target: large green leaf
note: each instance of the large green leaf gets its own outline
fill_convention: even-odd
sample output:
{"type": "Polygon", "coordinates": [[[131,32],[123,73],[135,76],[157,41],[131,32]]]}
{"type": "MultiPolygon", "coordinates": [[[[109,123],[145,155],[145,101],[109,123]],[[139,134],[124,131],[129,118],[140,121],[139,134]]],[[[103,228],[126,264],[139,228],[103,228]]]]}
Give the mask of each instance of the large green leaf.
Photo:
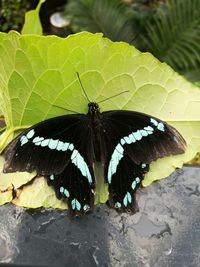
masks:
{"type": "MultiPolygon", "coordinates": [[[[67,112],[52,105],[56,105],[82,113],[87,113],[87,102],[76,76],[76,71],[80,74],[82,82],[90,99],[97,102],[105,98],[128,89],[129,93],[123,94],[101,104],[101,111],[112,109],[126,109],[144,112],[160,118],[170,123],[180,131],[188,143],[188,148],[185,154],[161,159],[151,164],[151,171],[146,175],[143,185],[147,186],[152,182],[167,176],[177,167],[181,167],[183,163],[193,158],[200,149],[200,91],[165,64],[161,63],[149,53],[142,53],[133,47],[125,43],[114,43],[105,38],[100,34],[94,34],[83,32],[64,39],[53,36],[20,35],[14,32],[7,34],[0,34],[0,105],[5,117],[8,128],[0,138],[0,146],[2,150],[12,137],[15,130],[22,129],[37,122],[53,116],[57,116],[67,112]]],[[[37,178],[32,186],[24,187],[15,201],[18,205],[33,207],[40,206],[60,206],[56,201],[51,202],[52,191],[41,179],[39,183],[37,178]],[[37,202],[30,200],[34,194],[37,202]],[[41,199],[34,192],[38,191],[41,199]]],[[[107,195],[107,190],[100,173],[98,180],[97,191],[97,201],[105,202],[107,195]]],[[[5,174],[1,173],[0,178],[4,180],[5,174]]],[[[5,192],[5,185],[2,189],[0,184],[0,190],[5,192]]],[[[101,172],[100,168],[96,168],[96,173],[101,172]]],[[[17,179],[22,180],[20,173],[17,179]]],[[[8,181],[8,191],[11,185],[8,181]]]]}

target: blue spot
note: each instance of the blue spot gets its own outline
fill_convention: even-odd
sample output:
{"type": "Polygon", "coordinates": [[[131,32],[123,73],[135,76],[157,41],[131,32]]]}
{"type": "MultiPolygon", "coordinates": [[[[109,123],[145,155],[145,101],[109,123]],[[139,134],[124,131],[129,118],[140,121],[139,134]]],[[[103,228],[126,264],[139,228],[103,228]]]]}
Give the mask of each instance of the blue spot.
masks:
{"type": "MultiPolygon", "coordinates": [[[[119,164],[119,162],[117,158],[113,158],[112,160],[111,158],[111,161],[109,165],[109,168],[112,170],[110,171],[111,175],[112,177],[112,175],[116,173],[118,164],[119,164]]],[[[111,176],[110,178],[109,180],[111,181],[111,176]]]]}
{"type": "Polygon", "coordinates": [[[109,165],[113,164],[111,162],[109,163],[108,174],[108,183],[110,184],[111,183],[112,175],[112,171],[111,167],[113,167],[109,165]]]}
{"type": "Polygon", "coordinates": [[[129,205],[127,204],[130,203],[131,203],[132,199],[131,194],[128,192],[127,192],[123,200],[124,207],[125,206],[129,205]]]}
{"type": "Polygon", "coordinates": [[[140,130],[141,135],[145,137],[148,136],[148,132],[145,130],[140,130]]]}
{"type": "Polygon", "coordinates": [[[40,137],[38,136],[34,138],[32,142],[36,145],[38,146],[42,144],[41,143],[44,139],[44,137],[40,137]]]}
{"type": "Polygon", "coordinates": [[[120,145],[122,144],[118,144],[115,149],[120,153],[123,154],[124,150],[122,146],[120,145]]]}
{"type": "Polygon", "coordinates": [[[136,184],[137,184],[135,180],[134,180],[131,185],[131,188],[134,190],[136,188],[136,184]]]}
{"type": "Polygon", "coordinates": [[[73,210],[77,209],[79,212],[81,208],[81,206],[80,202],[76,199],[73,199],[71,202],[72,208],[73,210]]]}
{"type": "Polygon", "coordinates": [[[59,141],[59,140],[50,139],[48,146],[49,148],[53,150],[56,149],[57,145],[59,141]]]}
{"type": "Polygon", "coordinates": [[[158,125],[158,123],[155,119],[151,118],[150,117],[150,122],[155,126],[157,127],[158,125]]]}
{"type": "Polygon", "coordinates": [[[77,167],[81,172],[83,176],[87,177],[89,183],[91,184],[92,182],[92,178],[88,167],[82,156],[80,154],[76,149],[74,149],[72,154],[71,157],[72,163],[76,165],[77,167]]]}
{"type": "Polygon", "coordinates": [[[20,139],[21,145],[22,146],[28,142],[28,138],[27,137],[23,135],[20,139]]]}
{"type": "Polygon", "coordinates": [[[62,150],[64,143],[65,142],[59,141],[57,145],[56,150],[58,151],[62,150]]]}
{"type": "Polygon", "coordinates": [[[68,148],[69,150],[73,151],[74,147],[73,143],[72,145],[71,143],[68,148]]]}
{"type": "Polygon", "coordinates": [[[64,193],[64,187],[60,187],[60,193],[64,193]]]}
{"type": "Polygon", "coordinates": [[[85,204],[83,208],[84,211],[86,211],[90,209],[90,206],[86,204],[85,204]]]}
{"type": "Polygon", "coordinates": [[[128,191],[127,194],[128,202],[131,203],[132,199],[131,195],[128,191]]]}
{"type": "Polygon", "coordinates": [[[136,141],[136,140],[133,134],[131,134],[128,136],[131,141],[131,143],[137,142],[136,141]]]}
{"type": "Polygon", "coordinates": [[[27,138],[30,139],[34,136],[35,132],[33,129],[29,131],[26,135],[27,138]]]}
{"type": "Polygon", "coordinates": [[[140,183],[140,178],[138,177],[136,177],[135,180],[137,184],[140,183]]]}
{"type": "Polygon", "coordinates": [[[122,205],[120,204],[122,203],[116,202],[115,204],[115,208],[121,208],[122,205]]]}
{"type": "Polygon", "coordinates": [[[132,142],[130,138],[128,137],[130,136],[126,136],[125,138],[124,136],[124,139],[126,143],[127,144],[131,144],[132,142]]]}
{"type": "Polygon", "coordinates": [[[51,178],[49,179],[53,181],[54,179],[54,174],[51,174],[49,178],[51,178]]]}
{"type": "Polygon", "coordinates": [[[121,145],[124,145],[126,142],[123,137],[120,141],[121,145]]]}
{"type": "Polygon", "coordinates": [[[132,182],[131,187],[133,190],[135,189],[137,184],[141,182],[139,181],[141,181],[139,177],[136,177],[134,181],[132,182]]]}
{"type": "Polygon", "coordinates": [[[42,141],[41,144],[42,147],[48,146],[49,140],[51,139],[46,139],[42,141]]]}
{"type": "Polygon", "coordinates": [[[131,187],[133,190],[135,189],[137,184],[141,182],[139,181],[141,181],[139,177],[136,177],[134,181],[132,182],[131,187]]]}
{"type": "Polygon", "coordinates": [[[146,166],[146,164],[144,163],[142,163],[141,167],[144,169],[146,166]]]}
{"type": "Polygon", "coordinates": [[[118,158],[116,159],[123,157],[123,154],[124,150],[122,146],[118,144],[115,148],[115,149],[112,155],[113,158],[118,158]]]}
{"type": "Polygon", "coordinates": [[[111,183],[112,176],[115,172],[116,174],[117,167],[120,161],[123,157],[123,154],[124,150],[122,146],[120,145],[122,144],[118,144],[115,148],[113,154],[112,154],[108,169],[108,183],[111,183]]]}
{"type": "Polygon", "coordinates": [[[75,210],[76,206],[76,200],[74,198],[71,202],[72,210],[75,210]]]}
{"type": "Polygon", "coordinates": [[[64,189],[64,194],[68,199],[70,195],[68,190],[66,189],[64,189]]]}
{"type": "Polygon", "coordinates": [[[123,200],[124,207],[125,206],[129,205],[128,204],[128,199],[126,194],[123,200]]]}
{"type": "Polygon", "coordinates": [[[164,124],[160,122],[157,127],[157,129],[164,132],[166,130],[164,128],[164,124]]]}
{"type": "Polygon", "coordinates": [[[142,138],[142,136],[139,130],[138,131],[133,133],[134,136],[136,140],[141,140],[142,138]]]}
{"type": "Polygon", "coordinates": [[[62,150],[63,151],[67,151],[68,147],[69,149],[70,144],[69,143],[65,143],[61,142],[63,143],[61,151],[62,150]]]}
{"type": "Polygon", "coordinates": [[[75,158],[78,153],[79,152],[75,149],[74,149],[71,156],[71,159],[75,158]]]}
{"type": "Polygon", "coordinates": [[[144,130],[146,130],[148,134],[152,134],[154,130],[151,126],[146,126],[148,127],[144,127],[144,130]]]}
{"type": "Polygon", "coordinates": [[[81,209],[81,205],[79,201],[77,199],[76,201],[76,206],[77,210],[80,210],[81,209]]]}
{"type": "Polygon", "coordinates": [[[40,142],[36,142],[35,144],[36,146],[40,146],[41,144],[41,140],[40,142]]]}

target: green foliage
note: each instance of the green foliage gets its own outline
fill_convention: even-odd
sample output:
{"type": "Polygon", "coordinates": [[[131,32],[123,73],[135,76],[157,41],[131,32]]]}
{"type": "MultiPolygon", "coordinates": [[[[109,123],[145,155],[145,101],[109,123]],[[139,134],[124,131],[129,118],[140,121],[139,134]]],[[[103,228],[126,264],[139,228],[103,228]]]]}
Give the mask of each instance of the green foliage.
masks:
{"type": "MultiPolygon", "coordinates": [[[[53,36],[21,35],[15,32],[7,34],[0,34],[0,106],[6,119],[7,129],[0,137],[0,148],[3,149],[15,132],[44,119],[67,113],[53,105],[59,106],[82,113],[87,113],[87,102],[77,79],[76,72],[80,73],[81,80],[90,99],[97,102],[108,97],[128,89],[129,93],[121,95],[101,104],[101,110],[122,109],[134,110],[150,114],[167,121],[181,132],[188,144],[188,148],[185,154],[161,159],[151,164],[151,171],[146,175],[143,185],[147,186],[152,182],[167,176],[177,167],[181,167],[183,163],[193,158],[200,149],[200,112],[200,90],[173,71],[169,66],[161,63],[149,53],[142,53],[126,43],[114,43],[105,38],[102,38],[102,34],[93,34],[85,32],[73,35],[65,39],[53,36]]],[[[30,207],[47,206],[59,207],[52,195],[52,191],[43,180],[37,179],[33,192],[31,186],[21,192],[17,204],[30,207]],[[32,200],[35,195],[35,201],[32,200]]],[[[13,174],[5,174],[1,173],[0,192],[6,189],[11,190],[20,179],[13,180],[13,174]],[[4,184],[5,178],[8,184],[4,184]]],[[[103,177],[99,177],[101,181],[97,186],[96,202],[105,202],[107,198],[107,191],[106,186],[103,182],[103,177]]],[[[0,193],[0,203],[5,202],[8,196],[10,202],[10,194],[1,197],[0,193]]],[[[95,172],[100,174],[98,166],[95,172]]],[[[27,175],[28,181],[31,175],[27,175]]],[[[1,160],[0,169],[2,169],[2,164],[1,160]]]]}
{"type": "Polygon", "coordinates": [[[7,32],[10,30],[15,30],[20,31],[24,22],[24,17],[27,10],[31,8],[31,6],[34,6],[35,2],[36,1],[18,0],[1,0],[0,3],[0,31],[7,32]]]}
{"type": "Polygon", "coordinates": [[[123,41],[132,42],[134,35],[133,28],[129,20],[132,18],[132,10],[126,6],[121,3],[121,1],[117,0],[81,0],[73,1],[75,0],[70,0],[67,6],[66,12],[71,21],[71,27],[74,32],[89,31],[93,33],[102,32],[105,36],[109,38],[113,41],[123,41]]]}
{"type": "Polygon", "coordinates": [[[146,51],[149,51],[162,61],[166,62],[178,71],[187,75],[188,71],[188,77],[199,79],[200,74],[195,75],[195,70],[199,69],[200,63],[200,0],[176,0],[178,1],[169,0],[159,8],[151,21],[146,26],[141,36],[141,40],[146,51]],[[193,75],[190,75],[192,71],[193,75]]]}

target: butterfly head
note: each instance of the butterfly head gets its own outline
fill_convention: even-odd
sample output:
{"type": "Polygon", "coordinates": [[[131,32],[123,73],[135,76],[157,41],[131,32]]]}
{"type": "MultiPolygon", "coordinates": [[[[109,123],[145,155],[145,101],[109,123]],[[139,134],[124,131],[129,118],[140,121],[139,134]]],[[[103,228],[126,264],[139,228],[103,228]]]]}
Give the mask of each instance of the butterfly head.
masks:
{"type": "Polygon", "coordinates": [[[100,109],[98,104],[94,102],[90,102],[89,104],[88,102],[88,109],[89,107],[88,113],[91,114],[95,114],[100,112],[100,109]]]}

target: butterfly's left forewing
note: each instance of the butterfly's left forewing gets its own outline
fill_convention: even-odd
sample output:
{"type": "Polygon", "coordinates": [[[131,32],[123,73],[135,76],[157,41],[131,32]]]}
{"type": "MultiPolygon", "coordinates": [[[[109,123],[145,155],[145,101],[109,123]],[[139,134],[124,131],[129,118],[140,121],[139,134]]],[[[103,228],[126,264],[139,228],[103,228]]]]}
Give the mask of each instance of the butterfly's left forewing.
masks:
{"type": "Polygon", "coordinates": [[[101,136],[101,149],[102,159],[104,166],[105,179],[109,186],[109,201],[110,205],[118,210],[129,210],[135,212],[136,208],[135,197],[134,197],[136,190],[139,186],[149,168],[149,163],[152,161],[165,156],[183,153],[185,149],[185,142],[181,135],[172,127],[166,123],[160,120],[145,114],[131,111],[110,111],[102,113],[101,121],[102,125],[101,136]]]}
{"type": "Polygon", "coordinates": [[[94,191],[95,182],[93,170],[93,163],[94,159],[93,154],[93,148],[91,131],[88,118],[86,115],[78,115],[74,114],[57,117],[41,122],[26,130],[12,141],[4,150],[5,159],[4,172],[25,171],[31,172],[31,171],[35,170],[37,174],[47,177],[48,183],[54,187],[58,198],[66,199],[72,215],[84,213],[92,208],[94,201],[94,191]]]}

